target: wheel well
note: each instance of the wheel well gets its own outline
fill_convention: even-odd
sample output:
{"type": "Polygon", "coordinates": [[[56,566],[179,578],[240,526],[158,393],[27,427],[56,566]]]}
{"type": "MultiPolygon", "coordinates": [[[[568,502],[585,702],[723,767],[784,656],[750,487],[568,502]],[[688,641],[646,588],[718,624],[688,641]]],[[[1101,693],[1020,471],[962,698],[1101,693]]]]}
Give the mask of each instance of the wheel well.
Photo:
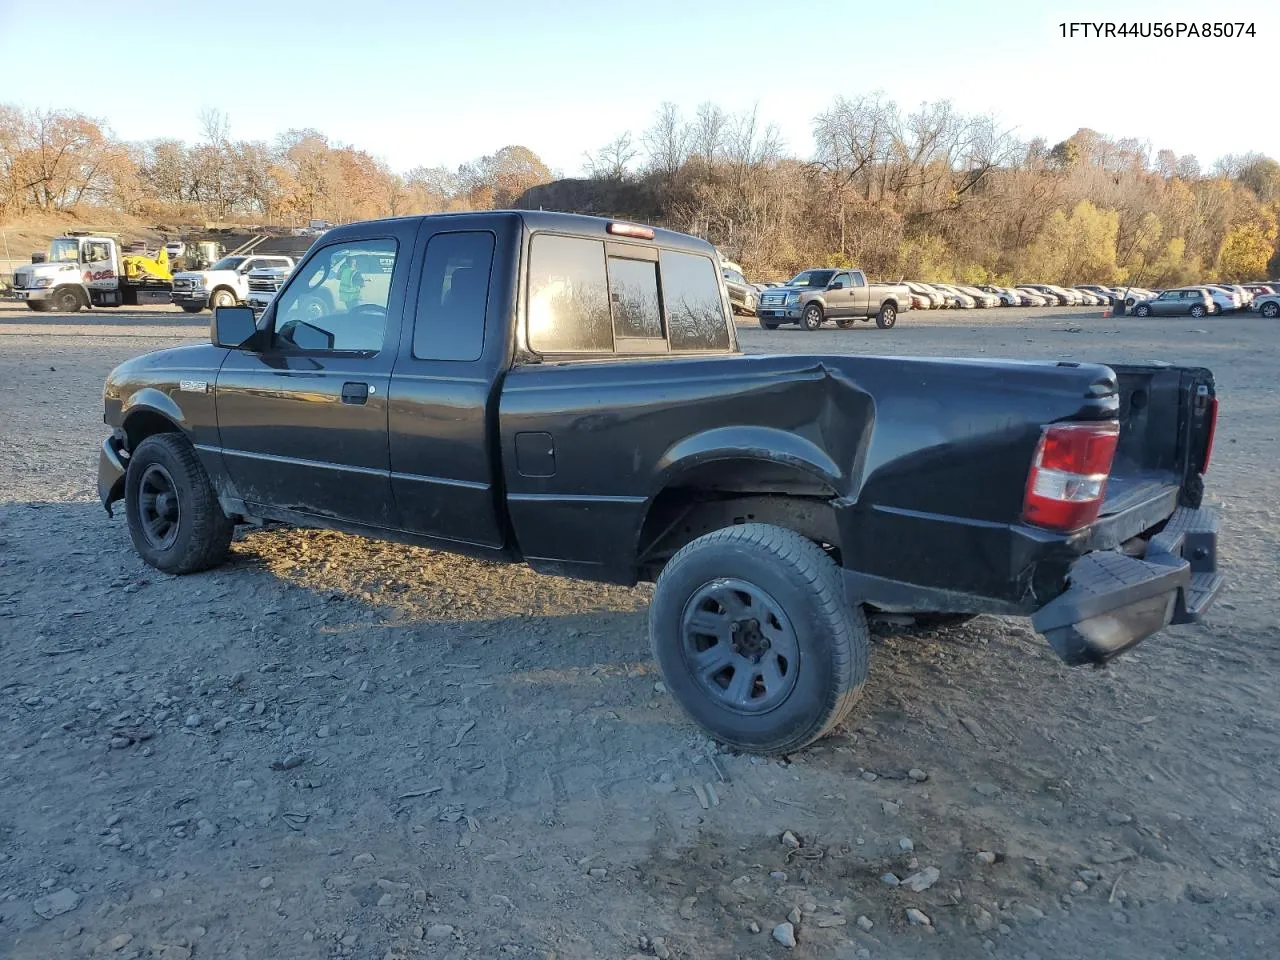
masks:
{"type": "Polygon", "coordinates": [[[210,294],[210,299],[211,301],[214,295],[220,292],[225,292],[230,293],[235,300],[239,301],[239,297],[236,295],[236,291],[231,287],[224,284],[220,284],[211,289],[210,294]]]}
{"type": "Polygon", "coordinates": [[[175,432],[180,432],[180,428],[163,415],[150,410],[139,410],[129,414],[124,423],[128,450],[132,452],[148,437],[158,433],[175,432]]]}
{"type": "Polygon", "coordinates": [[[892,307],[896,312],[898,309],[898,302],[893,298],[889,298],[881,302],[881,310],[883,310],[885,306],[892,307]]]}
{"type": "Polygon", "coordinates": [[[54,288],[54,295],[67,290],[72,291],[83,306],[89,305],[89,301],[84,288],[77,284],[73,283],[65,283],[54,288]]]}
{"type": "Polygon", "coordinates": [[[718,460],[692,469],[659,493],[650,505],[638,538],[637,564],[639,579],[654,580],[667,561],[686,544],[714,530],[745,523],[767,523],[796,531],[827,549],[839,562],[839,538],[832,501],[837,493],[823,480],[804,470],[766,460],[718,460]]]}

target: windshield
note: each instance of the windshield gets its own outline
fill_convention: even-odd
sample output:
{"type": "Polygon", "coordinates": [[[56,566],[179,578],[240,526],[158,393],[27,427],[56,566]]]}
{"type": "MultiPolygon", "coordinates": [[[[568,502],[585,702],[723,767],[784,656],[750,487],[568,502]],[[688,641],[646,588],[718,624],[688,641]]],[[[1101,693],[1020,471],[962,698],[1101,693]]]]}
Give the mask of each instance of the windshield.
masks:
{"type": "Polygon", "coordinates": [[[79,259],[79,240],[72,238],[59,238],[51,242],[48,260],[51,262],[58,263],[76,263],[79,259]]]}
{"type": "Polygon", "coordinates": [[[809,270],[801,273],[788,282],[788,286],[817,287],[826,287],[830,282],[836,271],[832,270],[809,270]]]}
{"type": "Polygon", "coordinates": [[[232,257],[225,257],[212,265],[209,269],[214,271],[221,270],[234,271],[247,259],[243,257],[230,256],[232,257]]]}

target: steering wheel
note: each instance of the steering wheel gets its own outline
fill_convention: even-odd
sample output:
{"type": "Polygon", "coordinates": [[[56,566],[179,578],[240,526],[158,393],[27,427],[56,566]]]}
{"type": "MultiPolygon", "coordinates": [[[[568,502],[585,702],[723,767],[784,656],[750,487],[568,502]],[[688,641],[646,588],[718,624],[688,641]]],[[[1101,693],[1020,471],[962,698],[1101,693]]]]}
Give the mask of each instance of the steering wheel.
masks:
{"type": "Polygon", "coordinates": [[[377,317],[385,318],[387,314],[387,310],[384,306],[373,303],[363,303],[357,305],[348,311],[348,315],[367,315],[377,317]]]}

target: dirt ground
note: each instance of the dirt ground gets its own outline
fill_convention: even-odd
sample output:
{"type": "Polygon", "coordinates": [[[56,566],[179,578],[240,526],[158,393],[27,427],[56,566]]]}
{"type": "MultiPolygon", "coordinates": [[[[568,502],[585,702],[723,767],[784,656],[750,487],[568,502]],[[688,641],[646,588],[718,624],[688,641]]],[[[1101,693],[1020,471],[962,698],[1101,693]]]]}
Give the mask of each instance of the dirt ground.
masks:
{"type": "Polygon", "coordinates": [[[1280,675],[1280,422],[1275,365],[1279,324],[1248,316],[1181,321],[1100,318],[1097,309],[907,314],[895,330],[741,331],[744,349],[1179,362],[1208,365],[1218,374],[1223,411],[1207,498],[1225,513],[1221,554],[1229,583],[1205,625],[1170,629],[1105,670],[1066,669],[1023,622],[986,616],[949,633],[879,626],[865,699],[846,728],[784,763],[731,754],[701,736],[667,697],[646,650],[646,590],[609,589],[331,533],[281,530],[239,536],[228,567],[178,579],[150,570],[133,554],[123,518],[107,519],[94,494],[103,377],[119,360],[206,334],[172,312],[42,317],[0,307],[0,957],[26,958],[544,958],[1055,958],[1274,957],[1280,954],[1280,779],[1277,692],[1280,675]],[[919,893],[886,882],[933,868],[939,879],[919,893]],[[799,945],[787,949],[770,935],[790,914],[799,945]]]}

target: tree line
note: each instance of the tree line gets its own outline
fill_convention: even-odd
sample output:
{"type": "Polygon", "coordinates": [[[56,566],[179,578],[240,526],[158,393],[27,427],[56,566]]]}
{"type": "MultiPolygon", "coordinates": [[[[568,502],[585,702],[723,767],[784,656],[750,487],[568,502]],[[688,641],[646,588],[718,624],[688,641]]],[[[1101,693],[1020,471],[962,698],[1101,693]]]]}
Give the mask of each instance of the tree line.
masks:
{"type": "Polygon", "coordinates": [[[946,99],[905,111],[881,92],[836,98],[812,119],[813,151],[804,158],[788,151],[776,127],[762,122],[755,111],[732,113],[706,102],[687,118],[674,103],[661,104],[645,131],[626,131],[584,157],[585,179],[561,181],[530,148],[513,144],[455,168],[421,166],[400,173],[356,146],[335,143],[315,129],[288,129],[270,143],[232,139],[225,115],[205,110],[200,141],[120,142],[96,120],[69,110],[38,111],[0,105],[0,217],[85,208],[113,210],[158,222],[209,220],[291,225],[316,217],[339,222],[390,215],[541,205],[645,220],[707,237],[757,277],[778,277],[810,265],[859,265],[875,276],[958,282],[1091,282],[1162,286],[1213,280],[1248,280],[1279,275],[1280,163],[1260,154],[1228,155],[1203,170],[1198,159],[1084,128],[1060,143],[1021,139],[990,116],[961,113],[946,99]]]}

